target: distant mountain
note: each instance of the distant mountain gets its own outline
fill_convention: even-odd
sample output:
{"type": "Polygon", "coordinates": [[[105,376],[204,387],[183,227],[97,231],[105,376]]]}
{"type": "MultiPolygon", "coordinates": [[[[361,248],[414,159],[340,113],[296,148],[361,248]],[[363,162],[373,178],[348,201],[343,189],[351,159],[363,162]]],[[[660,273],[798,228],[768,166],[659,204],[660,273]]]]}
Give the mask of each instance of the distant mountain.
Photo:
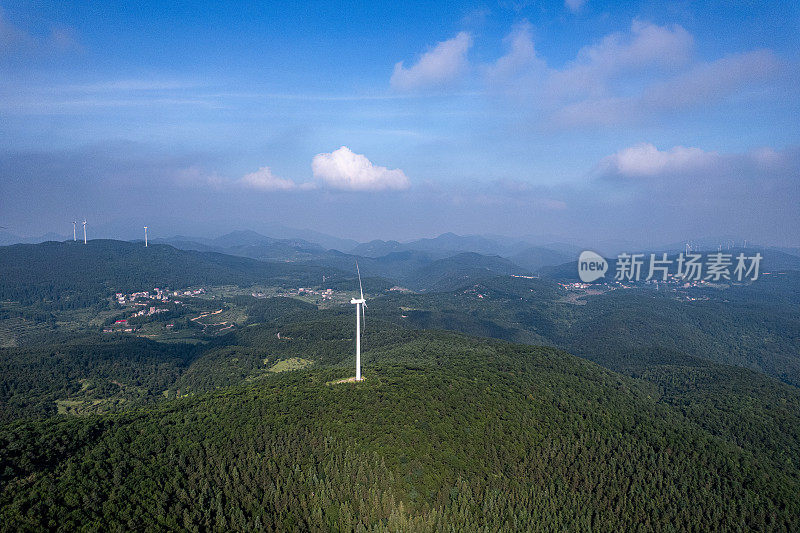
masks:
{"type": "Polygon", "coordinates": [[[224,248],[238,246],[246,246],[271,244],[279,239],[265,236],[252,230],[238,230],[223,235],[216,238],[211,241],[214,245],[224,248]]]}
{"type": "MultiPolygon", "coordinates": [[[[639,243],[634,242],[622,239],[601,239],[588,242],[585,247],[581,248],[581,251],[588,249],[596,252],[604,256],[615,256],[621,253],[636,253],[642,250],[643,246],[639,243]]],[[[574,258],[577,259],[577,253],[574,258]]]]}
{"type": "MultiPolygon", "coordinates": [[[[211,244],[202,243],[189,237],[180,236],[176,236],[171,238],[166,238],[150,239],[149,242],[151,245],[158,244],[165,244],[183,250],[189,250],[209,252],[217,252],[221,251],[218,247],[211,244]]],[[[142,242],[137,240],[136,242],[142,242]]]]}
{"type": "Polygon", "coordinates": [[[285,240],[300,239],[309,242],[316,243],[325,249],[334,249],[342,251],[350,250],[354,247],[359,244],[357,240],[337,237],[324,233],[313,230],[292,228],[279,224],[266,224],[258,227],[259,230],[267,233],[274,238],[285,240]]]}
{"type": "MultiPolygon", "coordinates": [[[[51,241],[64,241],[68,239],[67,236],[51,232],[37,237],[23,237],[4,231],[0,231],[0,246],[16,244],[33,244],[51,241]]],[[[71,240],[71,236],[68,238],[71,240]]]]}
{"type": "Polygon", "coordinates": [[[800,270],[800,256],[794,255],[773,249],[758,249],[748,248],[747,250],[739,248],[735,248],[724,252],[733,254],[735,256],[743,252],[747,255],[752,255],[756,252],[762,253],[763,259],[761,272],[773,271],[800,270]]]}
{"type": "Polygon", "coordinates": [[[581,252],[587,249],[586,247],[583,247],[572,244],[561,242],[551,242],[544,245],[537,246],[540,248],[544,248],[565,254],[573,258],[577,258],[581,252]]]}
{"type": "MultiPolygon", "coordinates": [[[[266,223],[258,221],[253,221],[239,230],[228,232],[227,236],[235,237],[238,235],[245,238],[250,229],[255,233],[277,240],[292,240],[297,239],[318,244],[326,249],[350,250],[359,243],[355,240],[337,237],[324,233],[312,230],[295,228],[276,223],[266,223]]],[[[168,218],[161,221],[159,225],[150,227],[152,238],[161,238],[178,233],[181,240],[214,245],[225,244],[217,241],[226,237],[203,237],[196,233],[186,233],[198,231],[208,235],[209,227],[206,223],[199,230],[184,219],[168,218]]],[[[106,224],[94,226],[89,236],[126,240],[143,237],[141,227],[145,222],[140,219],[126,219],[124,220],[114,220],[106,224]]],[[[225,222],[221,222],[217,225],[226,226],[225,222]]],[[[237,243],[231,243],[227,246],[231,246],[237,243]]]]}
{"type": "Polygon", "coordinates": [[[479,236],[460,236],[453,233],[445,233],[431,239],[421,239],[410,242],[407,246],[413,249],[435,252],[449,251],[452,252],[473,252],[486,255],[502,255],[507,251],[505,246],[501,245],[495,241],[479,236]]]}
{"type": "Polygon", "coordinates": [[[163,239],[155,239],[150,242],[167,244],[183,250],[211,251],[266,261],[306,261],[325,254],[326,250],[320,245],[300,239],[278,239],[262,235],[254,231],[246,230],[233,232],[213,239],[201,239],[179,236],[163,239]]]}
{"type": "Polygon", "coordinates": [[[317,256],[305,263],[325,268],[331,268],[355,274],[357,260],[362,276],[369,276],[387,278],[398,282],[414,271],[431,263],[434,259],[427,253],[412,250],[392,253],[377,258],[351,255],[334,250],[330,250],[317,256]]]}
{"type": "Polygon", "coordinates": [[[788,255],[800,256],[800,247],[772,247],[769,249],[772,249],[783,253],[790,254],[788,255]]]}
{"type": "MultiPolygon", "coordinates": [[[[693,238],[686,240],[671,243],[662,246],[658,246],[657,249],[667,251],[684,251],[687,241],[691,243],[694,250],[701,250],[716,251],[720,245],[723,249],[731,247],[743,247],[745,241],[742,237],[734,235],[719,235],[717,236],[712,236],[693,238]]],[[[751,247],[754,243],[750,243],[751,247]]]]}
{"type": "Polygon", "coordinates": [[[380,257],[396,251],[404,249],[404,245],[397,241],[392,240],[388,241],[378,240],[374,240],[367,243],[363,243],[358,245],[349,251],[349,253],[366,257],[380,257]]]}
{"type": "Polygon", "coordinates": [[[280,261],[296,262],[312,260],[319,257],[327,254],[328,252],[318,245],[304,241],[278,240],[270,244],[250,245],[244,245],[229,247],[222,250],[224,253],[266,261],[280,261]]]}
{"type": "MultiPolygon", "coordinates": [[[[376,258],[391,253],[412,250],[426,252],[436,259],[440,259],[465,252],[471,252],[483,255],[497,255],[502,257],[511,258],[518,254],[522,254],[531,248],[531,244],[521,240],[502,236],[488,236],[474,235],[462,236],[452,233],[445,233],[433,238],[424,238],[402,243],[395,241],[374,240],[357,246],[350,250],[352,254],[376,258]]],[[[539,246],[539,259],[534,261],[537,269],[544,264],[554,265],[570,259],[563,254],[547,253],[559,251],[548,246],[539,246]]]]}
{"type": "Polygon", "coordinates": [[[528,274],[527,270],[502,257],[496,256],[487,256],[471,252],[466,252],[448,258],[437,260],[413,272],[403,280],[408,286],[425,290],[450,290],[478,280],[499,275],[522,274],[528,274]]]}
{"type": "Polygon", "coordinates": [[[509,259],[518,265],[532,271],[537,271],[544,267],[559,265],[568,262],[577,256],[543,247],[529,247],[509,257],[509,259]]]}
{"type": "MultiPolygon", "coordinates": [[[[267,237],[252,231],[240,231],[203,242],[194,242],[185,237],[177,237],[160,241],[185,250],[221,253],[266,261],[294,263],[317,267],[324,273],[329,269],[354,274],[357,261],[363,276],[386,278],[416,288],[430,289],[443,286],[440,277],[445,278],[452,274],[462,281],[486,276],[487,271],[496,274],[526,272],[534,269],[520,267],[503,258],[475,253],[437,250],[431,239],[422,245],[431,251],[410,249],[396,241],[375,241],[353,248],[365,254],[345,253],[335,250],[326,250],[317,244],[298,239],[290,240],[267,237]],[[436,261],[441,261],[430,270],[424,270],[436,261]],[[436,283],[428,283],[432,275],[436,283]],[[395,249],[385,254],[381,252],[395,249]]],[[[438,244],[480,242],[469,238],[465,241],[451,234],[443,237],[438,244]]],[[[552,257],[551,262],[561,258],[556,251],[549,255],[543,250],[541,262],[547,262],[547,257],[552,257]]]]}
{"type": "MultiPolygon", "coordinates": [[[[34,245],[14,245],[0,248],[0,300],[47,301],[59,307],[82,307],[96,304],[98,299],[113,291],[127,292],[159,287],[179,288],[207,284],[217,285],[228,284],[248,285],[256,283],[296,286],[318,283],[324,271],[314,265],[257,261],[253,259],[211,252],[180,250],[168,245],[154,244],[146,248],[138,243],[109,240],[92,240],[86,245],[69,241],[61,243],[51,242],[34,245]]],[[[324,269],[326,276],[333,278],[341,274],[337,269],[324,269]]]]}

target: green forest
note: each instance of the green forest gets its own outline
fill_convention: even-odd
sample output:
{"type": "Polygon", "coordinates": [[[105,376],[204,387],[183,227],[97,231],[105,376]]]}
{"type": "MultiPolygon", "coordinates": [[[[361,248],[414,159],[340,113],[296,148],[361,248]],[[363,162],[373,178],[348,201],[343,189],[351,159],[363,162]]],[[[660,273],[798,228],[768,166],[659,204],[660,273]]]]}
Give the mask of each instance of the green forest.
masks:
{"type": "MultiPolygon", "coordinates": [[[[167,338],[99,333],[120,311],[108,302],[115,289],[139,290],[171,278],[177,284],[195,259],[203,266],[190,280],[212,286],[239,268],[243,287],[266,275],[277,286],[307,286],[318,271],[300,265],[260,263],[241,258],[153,249],[165,261],[149,274],[118,275],[137,263],[127,246],[99,242],[110,250],[101,276],[70,279],[66,271],[82,264],[67,248],[28,247],[41,261],[32,280],[18,268],[19,280],[5,280],[2,320],[38,324],[15,345],[0,348],[0,531],[521,531],[636,531],[729,530],[796,531],[800,528],[800,392],[797,388],[798,327],[797,296],[772,284],[731,289],[719,297],[683,302],[650,291],[612,291],[575,304],[555,281],[491,275],[436,294],[390,291],[388,281],[372,277],[365,285],[369,303],[362,341],[364,382],[342,382],[353,375],[354,323],[351,306],[319,307],[297,298],[238,295],[212,299],[187,299],[188,309],[137,322],[182,322],[186,330],[167,338]],[[220,307],[239,320],[225,333],[207,330],[188,317],[220,307]],[[82,308],[59,307],[86,294],[94,294],[82,308]],[[85,317],[72,328],[54,327],[67,317],[85,317]]],[[[336,288],[353,283],[341,274],[330,282],[336,288]]],[[[14,257],[27,249],[3,248],[14,257]]]]}
{"type": "Polygon", "coordinates": [[[557,350],[473,339],[452,334],[395,330],[381,346],[367,352],[364,383],[333,383],[349,371],[336,365],[271,375],[250,383],[111,415],[18,422],[1,427],[3,530],[55,529],[318,530],[408,530],[713,529],[796,530],[800,525],[797,434],[785,454],[772,452],[757,442],[764,422],[796,424],[800,397],[788,387],[742,423],[752,423],[756,441],[737,443],[710,419],[706,428],[685,408],[718,409],[713,391],[700,398],[667,396],[649,382],[625,377],[557,350]]]}

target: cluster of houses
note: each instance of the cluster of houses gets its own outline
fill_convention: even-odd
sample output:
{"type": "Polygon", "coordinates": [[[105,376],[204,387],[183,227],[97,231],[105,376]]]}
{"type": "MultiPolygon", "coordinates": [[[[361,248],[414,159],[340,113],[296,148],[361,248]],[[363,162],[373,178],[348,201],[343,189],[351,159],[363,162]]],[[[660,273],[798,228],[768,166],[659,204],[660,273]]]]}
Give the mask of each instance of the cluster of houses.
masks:
{"type": "Polygon", "coordinates": [[[128,324],[128,319],[120,319],[115,322],[113,327],[107,327],[103,329],[103,333],[126,332],[133,332],[138,329],[128,324]]]}
{"type": "Polygon", "coordinates": [[[589,288],[591,285],[587,283],[577,282],[573,282],[571,283],[557,283],[562,287],[568,290],[581,290],[589,288]]]}
{"type": "MultiPolygon", "coordinates": [[[[603,283],[563,282],[558,283],[559,286],[570,291],[576,291],[581,292],[594,289],[597,289],[601,291],[619,289],[628,289],[645,286],[649,286],[655,288],[655,290],[685,289],[703,287],[719,287],[720,285],[703,279],[695,280],[686,280],[685,278],[668,273],[666,280],[656,280],[632,281],[628,280],[624,281],[610,280],[603,283]]],[[[696,298],[686,297],[687,300],[706,299],[708,298],[696,298]]]]}
{"type": "MultiPolygon", "coordinates": [[[[115,293],[115,299],[118,304],[123,306],[139,308],[130,318],[149,316],[170,311],[170,308],[157,306],[151,304],[158,303],[170,303],[179,305],[183,304],[180,300],[170,299],[170,297],[187,296],[196,296],[206,293],[204,288],[182,291],[171,291],[157,287],[150,291],[146,291],[134,292],[129,294],[123,293],[115,293]]],[[[120,319],[115,322],[113,326],[104,328],[104,333],[123,332],[134,332],[138,329],[134,325],[129,325],[128,319],[120,319]]],[[[175,326],[169,323],[166,328],[170,329],[175,326]]]]}
{"type": "Polygon", "coordinates": [[[170,311],[170,308],[157,308],[154,306],[150,306],[149,309],[142,309],[132,315],[132,317],[147,316],[151,316],[156,314],[170,311]]]}
{"type": "Polygon", "coordinates": [[[330,289],[325,289],[317,290],[310,288],[301,288],[303,287],[297,289],[297,295],[304,295],[319,296],[324,300],[333,298],[333,290],[329,288],[330,289]]]}
{"type": "MultiPolygon", "coordinates": [[[[121,305],[131,304],[138,305],[147,305],[140,303],[135,303],[139,300],[158,300],[164,302],[170,301],[170,296],[174,297],[183,296],[197,296],[205,294],[205,289],[201,288],[197,289],[181,291],[171,291],[157,287],[150,291],[134,292],[130,294],[120,293],[115,294],[116,301],[121,305]]],[[[175,303],[179,304],[182,302],[175,300],[171,300],[175,303]]]]}
{"type": "MultiPolygon", "coordinates": [[[[198,296],[206,293],[205,289],[200,288],[193,290],[177,291],[173,291],[173,296],[198,296]]],[[[155,289],[157,291],[159,290],[155,289]]]]}

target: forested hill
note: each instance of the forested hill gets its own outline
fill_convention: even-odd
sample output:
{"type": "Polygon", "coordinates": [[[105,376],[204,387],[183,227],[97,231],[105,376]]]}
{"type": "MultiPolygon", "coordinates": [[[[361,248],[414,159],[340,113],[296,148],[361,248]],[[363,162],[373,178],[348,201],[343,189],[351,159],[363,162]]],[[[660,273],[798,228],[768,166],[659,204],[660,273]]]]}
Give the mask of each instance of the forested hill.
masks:
{"type": "Polygon", "coordinates": [[[169,530],[453,531],[592,530],[758,530],[797,531],[800,526],[800,478],[796,429],[800,400],[795,389],[778,384],[768,393],[754,389],[741,396],[712,391],[686,398],[675,388],[666,399],[652,382],[625,377],[559,351],[434,332],[421,332],[374,324],[365,355],[365,382],[335,383],[351,374],[350,343],[340,321],[297,323],[280,343],[269,329],[249,328],[231,340],[243,348],[214,355],[221,366],[300,349],[316,363],[303,370],[258,376],[250,383],[111,415],[18,422],[0,427],[0,530],[38,529],[169,530]],[[740,413],[736,441],[726,432],[715,413],[731,409],[740,413]]]}
{"type": "Polygon", "coordinates": [[[27,303],[45,301],[76,307],[96,304],[98,297],[104,298],[112,291],[129,292],[156,286],[176,288],[206,284],[233,284],[246,285],[258,282],[276,285],[287,283],[295,286],[320,282],[323,274],[335,279],[338,273],[335,269],[287,263],[271,263],[217,253],[179,250],[168,245],[152,245],[146,248],[142,244],[111,240],[92,240],[85,245],[81,242],[50,242],[34,245],[17,245],[0,247],[0,300],[12,300],[27,303]]]}
{"type": "Polygon", "coordinates": [[[617,371],[628,372],[671,362],[680,365],[696,358],[745,367],[762,372],[794,385],[800,385],[800,272],[789,272],[782,275],[766,275],[751,285],[730,287],[726,289],[702,288],[687,294],[650,290],[614,290],[570,300],[575,295],[547,279],[528,279],[505,276],[474,283],[455,291],[432,294],[410,294],[390,293],[369,301],[371,315],[421,329],[438,328],[526,343],[556,346],[617,371]]]}

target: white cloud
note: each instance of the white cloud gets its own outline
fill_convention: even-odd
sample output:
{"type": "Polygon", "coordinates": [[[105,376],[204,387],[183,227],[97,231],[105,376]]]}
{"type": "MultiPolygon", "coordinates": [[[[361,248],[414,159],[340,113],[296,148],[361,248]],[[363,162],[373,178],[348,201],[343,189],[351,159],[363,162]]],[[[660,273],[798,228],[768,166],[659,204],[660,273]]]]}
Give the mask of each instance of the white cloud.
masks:
{"type": "Polygon", "coordinates": [[[693,38],[682,26],[665,27],[635,20],[631,24],[630,34],[614,33],[608,35],[598,44],[582,48],[575,59],[565,69],[552,71],[549,82],[551,96],[561,99],[578,96],[604,94],[608,89],[608,83],[617,77],[643,71],[672,70],[689,62],[693,45],[693,38]]]}
{"type": "Polygon", "coordinates": [[[532,28],[529,22],[524,21],[515,25],[511,32],[504,39],[508,49],[507,53],[496,60],[496,62],[485,69],[486,74],[491,80],[505,79],[533,66],[543,63],[537,58],[532,37],[532,28]]]}
{"type": "Polygon", "coordinates": [[[453,38],[439,43],[433,48],[422,55],[415,65],[405,68],[402,61],[395,64],[393,73],[390,80],[392,87],[399,90],[413,90],[427,87],[444,85],[452,82],[464,73],[468,65],[466,55],[472,43],[472,36],[466,32],[461,32],[453,38]]]}
{"type": "Polygon", "coordinates": [[[697,104],[727,96],[744,86],[770,79],[780,68],[779,61],[770,50],[757,50],[729,56],[711,62],[698,64],[688,72],[669,80],[654,85],[645,90],[642,96],[642,104],[652,109],[665,108],[686,108],[697,104]]]}
{"type": "Polygon", "coordinates": [[[568,9],[574,13],[577,13],[587,2],[587,0],[565,0],[565,5],[568,9]]]}
{"type": "Polygon", "coordinates": [[[604,125],[637,122],[662,113],[690,109],[720,102],[751,87],[768,82],[776,77],[781,68],[780,62],[770,50],[758,50],[733,55],[710,62],[696,64],[691,69],[665,80],[649,83],[639,94],[620,96],[588,96],[580,100],[562,104],[551,111],[551,122],[562,126],[604,125]]]}
{"type": "Polygon", "coordinates": [[[709,61],[699,61],[694,53],[694,37],[680,25],[662,26],[634,19],[628,32],[617,32],[606,35],[598,42],[580,49],[575,58],[559,68],[548,67],[543,58],[537,56],[532,36],[532,26],[524,21],[517,24],[505,38],[508,51],[493,63],[481,69],[489,92],[511,96],[530,111],[541,113],[546,123],[557,128],[605,125],[640,122],[666,113],[719,104],[732,97],[780,79],[787,66],[772,51],[763,49],[744,52],[709,61]]]}
{"type": "Polygon", "coordinates": [[[686,180],[694,182],[712,179],[733,183],[742,182],[749,176],[761,176],[760,180],[764,181],[764,176],[791,176],[797,171],[800,153],[796,148],[778,151],[770,147],[760,147],[744,153],[721,153],[694,147],[675,146],[667,150],[660,150],[651,143],[640,143],[620,150],[602,159],[595,169],[595,174],[603,178],[662,179],[673,183],[677,180],[686,180]]]}
{"type": "Polygon", "coordinates": [[[186,186],[195,187],[199,185],[220,189],[244,189],[265,192],[283,192],[310,191],[323,186],[331,189],[359,191],[402,190],[410,186],[409,180],[401,169],[390,170],[385,167],[375,165],[363,155],[354,153],[347,147],[343,146],[333,152],[317,154],[312,161],[312,171],[316,181],[300,183],[293,180],[276,176],[270,168],[265,166],[238,179],[225,179],[215,172],[208,172],[197,166],[193,166],[181,169],[176,175],[176,183],[186,186]]]}
{"type": "Polygon", "coordinates": [[[549,125],[558,128],[608,125],[641,122],[663,114],[719,104],[737,95],[746,94],[751,89],[777,80],[786,67],[771,50],[755,50],[731,55],[710,61],[698,61],[693,52],[694,42],[693,36],[680,26],[660,26],[634,19],[629,33],[612,33],[593,45],[582,48],[574,60],[559,69],[545,67],[516,74],[507,83],[514,86],[514,92],[545,116],[549,125]]]}
{"type": "Polygon", "coordinates": [[[677,146],[665,151],[660,151],[653,145],[649,143],[642,143],[623,149],[605,158],[598,164],[598,169],[601,175],[634,178],[650,177],[670,173],[678,173],[702,168],[711,164],[720,156],[714,152],[706,152],[698,148],[677,146]]]}
{"type": "MultiPolygon", "coordinates": [[[[744,235],[759,233],[766,239],[796,240],[796,229],[800,223],[800,189],[797,178],[800,173],[800,147],[791,147],[780,150],[760,148],[741,153],[728,153],[678,146],[662,151],[650,144],[643,143],[619,151],[601,160],[593,172],[598,179],[589,186],[595,197],[610,193],[606,199],[614,202],[614,215],[633,231],[634,226],[674,230],[681,227],[684,235],[713,232],[744,235]]],[[[597,203],[607,210],[607,202],[597,203]]],[[[591,211],[591,203],[584,207],[591,211]]]]}
{"type": "Polygon", "coordinates": [[[256,171],[245,175],[238,181],[242,186],[253,189],[264,191],[287,191],[297,189],[299,186],[292,180],[280,178],[274,175],[269,167],[261,167],[256,171]]]}
{"type": "Polygon", "coordinates": [[[358,191],[397,190],[407,189],[410,185],[409,180],[401,169],[390,170],[373,164],[363,155],[354,153],[344,145],[331,153],[322,153],[315,156],[312,161],[312,170],[315,178],[319,180],[329,187],[336,189],[358,191]]]}

